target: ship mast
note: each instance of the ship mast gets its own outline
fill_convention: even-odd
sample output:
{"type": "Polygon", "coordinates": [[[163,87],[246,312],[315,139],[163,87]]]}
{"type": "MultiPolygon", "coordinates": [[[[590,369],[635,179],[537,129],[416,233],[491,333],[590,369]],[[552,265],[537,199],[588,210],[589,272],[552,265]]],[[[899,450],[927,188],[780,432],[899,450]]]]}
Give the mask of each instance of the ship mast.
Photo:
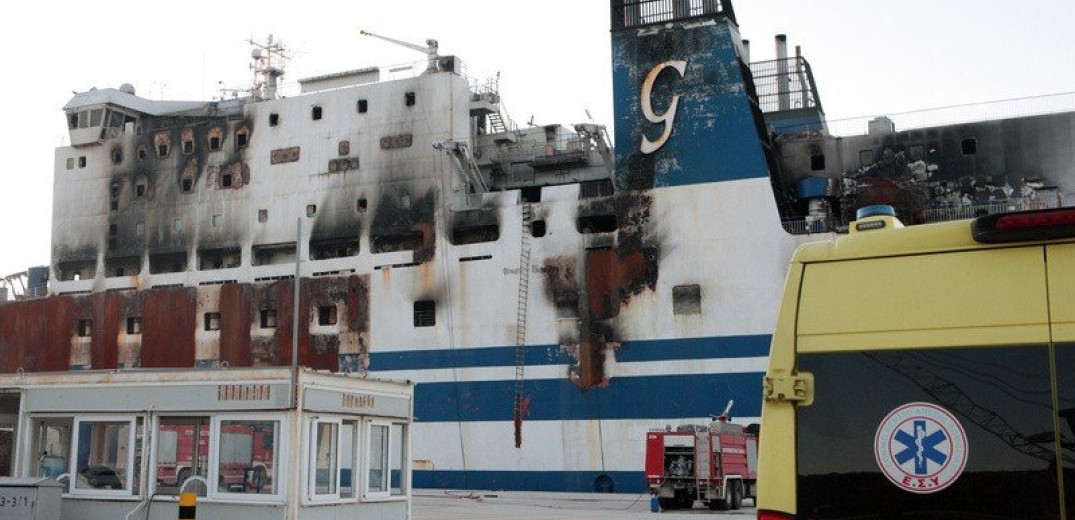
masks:
{"type": "Polygon", "coordinates": [[[253,82],[250,90],[252,95],[259,100],[270,100],[279,98],[279,83],[284,74],[284,67],[287,61],[291,58],[287,53],[282,41],[274,39],[271,33],[267,38],[265,43],[260,43],[251,39],[247,42],[255,48],[251,52],[252,63],[250,67],[254,75],[253,82]]]}

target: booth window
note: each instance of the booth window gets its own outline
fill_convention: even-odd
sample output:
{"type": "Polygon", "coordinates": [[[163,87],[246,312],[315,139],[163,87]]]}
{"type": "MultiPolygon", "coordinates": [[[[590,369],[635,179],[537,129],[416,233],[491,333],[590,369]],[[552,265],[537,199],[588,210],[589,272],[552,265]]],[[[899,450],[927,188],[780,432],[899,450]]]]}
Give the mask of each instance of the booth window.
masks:
{"type": "Polygon", "coordinates": [[[31,476],[54,479],[69,471],[70,450],[72,441],[73,419],[69,417],[61,418],[42,418],[35,421],[34,443],[33,454],[39,454],[36,462],[31,468],[31,476]]]}
{"type": "Polygon", "coordinates": [[[311,426],[310,465],[309,485],[311,500],[331,500],[339,497],[340,469],[339,459],[340,431],[341,422],[330,420],[314,420],[311,426]]]}
{"type": "Polygon", "coordinates": [[[367,473],[365,498],[383,498],[406,495],[408,486],[406,461],[407,429],[406,424],[396,423],[369,422],[367,432],[367,451],[366,455],[367,473]]]}
{"type": "Polygon", "coordinates": [[[220,420],[216,429],[217,446],[216,453],[216,480],[219,493],[251,495],[279,495],[278,483],[279,467],[278,469],[280,426],[280,420],[220,420]]]}
{"type": "Polygon", "coordinates": [[[206,417],[161,417],[156,432],[155,476],[157,484],[156,493],[163,495],[178,495],[183,484],[192,476],[200,476],[207,479],[210,435],[210,419],[206,417]]]}
{"type": "Polygon", "coordinates": [[[355,499],[358,485],[357,480],[359,475],[356,471],[358,449],[358,434],[359,430],[357,421],[351,420],[344,420],[341,425],[340,432],[340,449],[340,499],[355,499]]]}
{"type": "Polygon", "coordinates": [[[137,478],[136,463],[135,418],[125,418],[76,419],[74,448],[73,452],[77,454],[74,475],[74,493],[93,494],[131,495],[132,485],[137,478]]]}

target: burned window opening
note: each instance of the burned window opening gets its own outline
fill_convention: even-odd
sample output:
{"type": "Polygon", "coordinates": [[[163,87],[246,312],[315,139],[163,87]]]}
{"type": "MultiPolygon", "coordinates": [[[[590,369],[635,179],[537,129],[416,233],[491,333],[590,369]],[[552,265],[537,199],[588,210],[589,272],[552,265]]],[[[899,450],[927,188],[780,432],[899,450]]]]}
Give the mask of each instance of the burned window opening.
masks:
{"type": "Polygon", "coordinates": [[[424,243],[424,236],[422,232],[418,231],[413,231],[394,234],[372,235],[373,253],[383,253],[417,249],[424,243]]]}
{"type": "Polygon", "coordinates": [[[96,260],[85,260],[83,261],[78,261],[64,262],[57,264],[58,276],[61,281],[73,281],[93,278],[96,273],[96,260]]]}
{"type": "Polygon", "coordinates": [[[169,145],[162,143],[157,146],[157,154],[159,158],[166,158],[169,154],[169,145]]]}
{"type": "Polygon", "coordinates": [[[194,142],[191,140],[184,140],[182,144],[183,146],[183,153],[186,155],[190,155],[194,153],[194,142]]]}
{"type": "Polygon", "coordinates": [[[127,318],[127,323],[126,330],[128,335],[140,335],[142,332],[142,318],[138,316],[131,316],[127,318]]]}
{"type": "Polygon", "coordinates": [[[436,318],[436,305],[434,301],[426,300],[422,301],[414,301],[413,319],[414,327],[431,327],[435,326],[436,318]]]}
{"type": "Polygon", "coordinates": [[[139,146],[136,153],[138,159],[140,160],[144,160],[147,156],[147,150],[145,146],[143,145],[144,146],[139,146]]]}
{"type": "Polygon", "coordinates": [[[530,228],[531,233],[532,237],[536,238],[540,238],[545,236],[547,232],[545,220],[536,220],[531,223],[530,228]]]}
{"type": "Polygon", "coordinates": [[[811,156],[811,171],[820,171],[825,170],[826,161],[825,160],[825,155],[821,154],[816,154],[811,156]]]}
{"type": "Polygon", "coordinates": [[[256,245],[252,247],[253,259],[253,265],[258,266],[272,265],[291,264],[295,263],[296,253],[296,244],[292,242],[290,243],[285,243],[261,245],[256,245]]]}
{"type": "Polygon", "coordinates": [[[185,193],[190,193],[193,189],[193,179],[189,178],[183,178],[181,181],[181,191],[185,193]]]}
{"type": "Polygon", "coordinates": [[[313,106],[311,110],[311,118],[314,120],[322,120],[322,106],[313,106]]]}
{"type": "Polygon", "coordinates": [[[329,305],[327,306],[318,306],[318,325],[323,326],[337,325],[337,307],[334,305],[329,305]]]}
{"type": "Polygon", "coordinates": [[[200,249],[197,251],[198,259],[198,266],[199,270],[213,270],[239,267],[241,264],[241,248],[217,248],[215,249],[200,249]]]}
{"type": "Polygon", "coordinates": [[[586,234],[615,232],[618,228],[618,220],[616,216],[611,214],[582,216],[577,219],[577,230],[581,233],[586,234]]]}
{"type": "Polygon", "coordinates": [[[336,258],[354,257],[358,255],[360,242],[359,237],[355,236],[351,237],[327,239],[323,240],[310,240],[310,256],[312,260],[322,260],[336,258]]]}
{"type": "Polygon", "coordinates": [[[92,319],[79,319],[77,321],[76,332],[79,337],[92,337],[92,319]]]}
{"type": "Polygon", "coordinates": [[[450,241],[454,245],[461,245],[490,242],[496,242],[499,238],[499,227],[496,223],[491,225],[475,226],[470,226],[453,228],[450,241]]]}
{"type": "Polygon", "coordinates": [[[416,104],[416,96],[415,92],[406,92],[405,95],[405,102],[406,106],[411,107],[416,104]]]}
{"type": "Polygon", "coordinates": [[[579,197],[581,199],[607,197],[614,195],[615,189],[611,179],[599,179],[601,180],[584,181],[580,183],[579,188],[579,197]]]}
{"type": "Polygon", "coordinates": [[[217,136],[212,136],[209,140],[209,147],[210,151],[219,151],[221,148],[221,138],[217,136]]]}
{"type": "Polygon", "coordinates": [[[309,217],[314,217],[316,214],[317,210],[317,206],[315,204],[311,204],[306,206],[306,216],[309,217]]]}
{"type": "Polygon", "coordinates": [[[257,219],[259,223],[263,223],[267,222],[268,218],[268,210],[266,209],[258,209],[257,219]]]}
{"type": "Polygon", "coordinates": [[[120,188],[118,184],[112,184],[110,187],[110,195],[112,198],[116,198],[119,196],[120,188]]]}
{"type": "Polygon", "coordinates": [[[105,268],[106,276],[113,277],[119,277],[137,275],[141,269],[141,257],[129,256],[128,257],[108,258],[105,259],[105,268]]]}
{"type": "Polygon", "coordinates": [[[117,212],[118,210],[118,201],[114,200],[110,201],[110,211],[113,212],[117,212]]]}
{"type": "Polygon", "coordinates": [[[232,187],[233,183],[233,175],[230,173],[226,173],[222,175],[221,180],[222,187],[227,188],[232,187]]]}
{"type": "Polygon", "coordinates": [[[673,287],[673,315],[697,315],[701,314],[701,294],[699,285],[694,284],[692,285],[683,285],[673,287]]]}
{"type": "Polygon", "coordinates": [[[113,164],[119,165],[123,162],[124,156],[123,150],[121,148],[117,148],[112,150],[111,156],[113,164]]]}
{"type": "Polygon", "coordinates": [[[87,157],[85,156],[80,156],[78,159],[78,167],[81,168],[85,168],[87,165],[87,157]]]}
{"type": "Polygon", "coordinates": [[[249,133],[246,129],[242,129],[235,132],[236,145],[235,143],[236,148],[245,148],[248,144],[249,133]]]}
{"type": "Polygon", "coordinates": [[[141,198],[145,196],[146,192],[146,180],[139,180],[135,186],[135,194],[137,198],[141,198]]]}
{"type": "Polygon", "coordinates": [[[358,113],[366,113],[368,110],[368,100],[364,99],[360,99],[357,103],[357,109],[358,113]]]}
{"type": "Polygon", "coordinates": [[[280,118],[278,113],[270,113],[269,116],[269,123],[270,127],[275,127],[279,125],[280,118]]]}
{"type": "Polygon", "coordinates": [[[368,207],[368,201],[364,198],[359,198],[356,203],[356,207],[357,211],[361,213],[366,211],[368,207]]]}
{"type": "Polygon", "coordinates": [[[209,312],[204,314],[204,331],[220,331],[221,312],[209,312]]]}
{"type": "Polygon", "coordinates": [[[977,154],[977,142],[976,138],[969,138],[961,140],[961,147],[962,155],[966,156],[975,155],[977,154]]]}
{"type": "Polygon", "coordinates": [[[260,328],[265,329],[277,328],[277,313],[276,309],[262,309],[260,312],[260,328]]]}
{"type": "Polygon", "coordinates": [[[150,273],[155,274],[185,272],[187,269],[188,258],[186,253],[179,252],[177,253],[165,253],[150,255],[150,273]]]}
{"type": "Polygon", "coordinates": [[[113,237],[117,235],[118,231],[118,226],[115,224],[110,224],[109,227],[109,236],[113,237]]]}
{"type": "Polygon", "coordinates": [[[875,155],[874,150],[871,149],[867,150],[861,150],[859,153],[859,162],[861,167],[865,167],[874,164],[875,160],[875,155]]]}
{"type": "Polygon", "coordinates": [[[541,203],[542,186],[533,186],[531,187],[525,187],[520,189],[521,198],[523,203],[541,203]]]}

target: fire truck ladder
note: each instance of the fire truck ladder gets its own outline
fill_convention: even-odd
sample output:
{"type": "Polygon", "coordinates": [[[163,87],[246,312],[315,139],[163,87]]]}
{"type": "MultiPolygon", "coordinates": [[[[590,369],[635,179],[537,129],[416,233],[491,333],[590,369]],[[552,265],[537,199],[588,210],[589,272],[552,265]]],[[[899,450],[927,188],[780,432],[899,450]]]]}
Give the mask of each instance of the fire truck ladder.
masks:
{"type": "Polygon", "coordinates": [[[531,249],[530,240],[533,215],[531,204],[522,204],[522,223],[520,249],[519,278],[517,306],[516,355],[514,398],[514,438],[516,448],[520,448],[522,443],[522,420],[524,404],[523,388],[525,373],[525,359],[526,329],[528,309],[531,249]]]}
{"type": "MultiPolygon", "coordinates": [[[[1052,463],[1057,455],[1053,449],[1044,447],[1017,430],[1001,416],[993,410],[983,407],[974,401],[959,387],[938,375],[925,365],[909,356],[903,355],[890,359],[881,359],[869,354],[865,354],[875,362],[903,376],[941,403],[998,438],[1013,449],[1032,457],[1052,463]]],[[[1075,463],[1075,458],[1067,454],[1062,454],[1063,462],[1070,464],[1075,463]]]]}

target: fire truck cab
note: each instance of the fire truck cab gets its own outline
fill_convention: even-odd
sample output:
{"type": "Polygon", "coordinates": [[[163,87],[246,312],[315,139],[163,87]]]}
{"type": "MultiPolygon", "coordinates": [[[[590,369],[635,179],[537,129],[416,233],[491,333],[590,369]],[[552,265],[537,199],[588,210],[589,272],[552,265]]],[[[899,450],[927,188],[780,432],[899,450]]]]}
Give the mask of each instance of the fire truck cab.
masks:
{"type": "Polygon", "coordinates": [[[669,426],[662,430],[652,430],[647,434],[646,457],[646,474],[651,494],[657,498],[661,508],[667,510],[692,508],[697,500],[716,510],[738,510],[746,497],[753,500],[756,495],[756,478],[758,435],[758,425],[754,424],[745,427],[730,422],[722,415],[708,425],[685,425],[674,428],[669,426]]]}

